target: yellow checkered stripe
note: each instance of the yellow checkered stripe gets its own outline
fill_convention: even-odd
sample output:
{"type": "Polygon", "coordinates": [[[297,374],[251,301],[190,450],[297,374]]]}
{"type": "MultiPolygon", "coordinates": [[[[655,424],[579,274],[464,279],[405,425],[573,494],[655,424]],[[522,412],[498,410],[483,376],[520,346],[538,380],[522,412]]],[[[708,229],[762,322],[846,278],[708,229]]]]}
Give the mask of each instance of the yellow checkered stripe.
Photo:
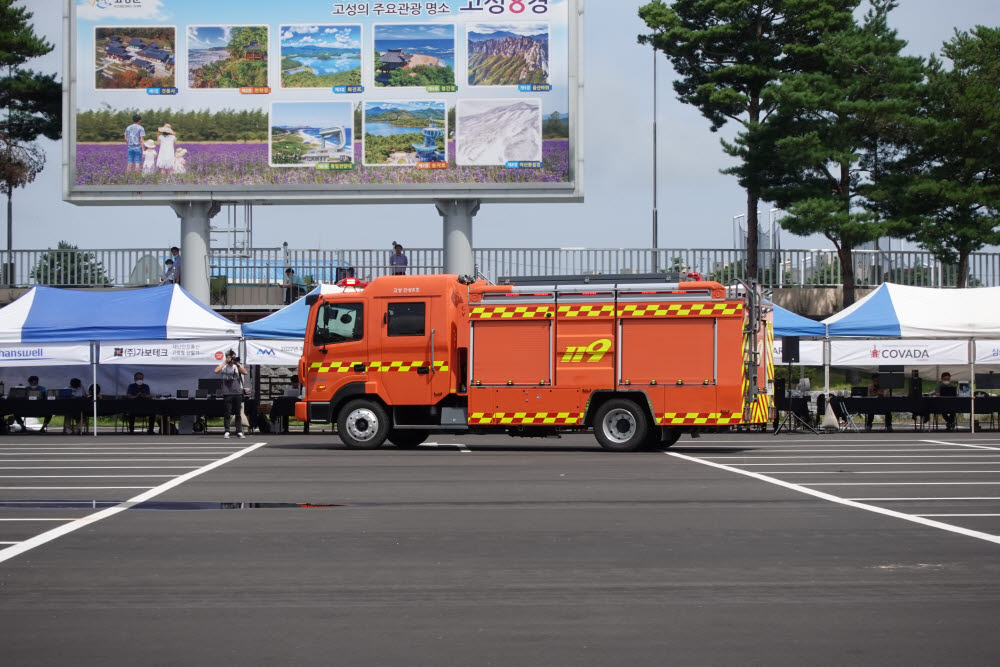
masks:
{"type": "Polygon", "coordinates": [[[613,304],[588,304],[584,305],[563,305],[558,307],[558,316],[566,318],[590,318],[613,317],[615,312],[615,308],[613,304]]]}
{"type": "Polygon", "coordinates": [[[474,320],[497,319],[527,319],[552,317],[554,305],[510,306],[476,306],[471,309],[469,317],[474,320]]]}
{"type": "Polygon", "coordinates": [[[743,303],[691,303],[669,304],[660,303],[648,304],[637,303],[620,306],[617,313],[618,317],[629,318],[674,317],[714,317],[743,315],[743,303]]]}
{"type": "Polygon", "coordinates": [[[583,413],[559,412],[560,413],[549,412],[529,413],[525,412],[511,413],[493,413],[477,412],[470,415],[469,421],[470,425],[484,425],[488,424],[505,425],[579,425],[582,421],[583,413]]]}
{"type": "MultiPolygon", "coordinates": [[[[425,366],[431,366],[430,362],[424,361],[374,361],[364,365],[369,372],[409,372],[425,366]]],[[[309,370],[319,373],[343,373],[352,370],[354,366],[365,363],[360,361],[347,362],[312,363],[309,370]]],[[[447,372],[450,367],[443,361],[434,361],[433,366],[435,371],[447,372]]]]}
{"type": "Polygon", "coordinates": [[[333,362],[327,363],[313,362],[310,366],[308,370],[319,373],[342,373],[350,371],[355,365],[365,363],[361,361],[354,361],[350,362],[333,362]]]}
{"type": "Polygon", "coordinates": [[[740,423],[742,419],[742,413],[665,413],[656,417],[658,425],[727,425],[740,423]]]}

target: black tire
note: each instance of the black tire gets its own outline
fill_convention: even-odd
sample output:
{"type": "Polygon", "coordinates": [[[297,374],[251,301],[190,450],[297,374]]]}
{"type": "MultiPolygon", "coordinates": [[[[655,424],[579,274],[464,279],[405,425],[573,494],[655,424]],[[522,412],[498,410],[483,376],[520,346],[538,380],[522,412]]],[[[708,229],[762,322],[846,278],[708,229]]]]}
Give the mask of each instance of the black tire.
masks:
{"type": "Polygon", "coordinates": [[[602,405],[595,414],[594,429],[595,436],[602,448],[610,451],[623,452],[633,452],[642,448],[649,435],[649,423],[646,413],[635,402],[625,399],[611,399],[602,405]]]}
{"type": "Polygon", "coordinates": [[[669,448],[678,441],[681,435],[681,431],[674,427],[663,427],[651,425],[646,441],[643,448],[652,451],[657,451],[669,448]]]}
{"type": "Polygon", "coordinates": [[[368,399],[355,399],[344,405],[338,413],[337,428],[339,437],[349,449],[376,449],[384,443],[388,435],[390,428],[389,417],[384,407],[378,402],[368,399]]]}
{"type": "Polygon", "coordinates": [[[388,440],[399,449],[411,449],[417,447],[429,437],[429,431],[409,429],[395,429],[389,435],[388,440]]]}
{"type": "Polygon", "coordinates": [[[680,429],[670,427],[666,427],[662,429],[660,441],[656,446],[665,450],[675,444],[681,436],[681,432],[680,429]]]}

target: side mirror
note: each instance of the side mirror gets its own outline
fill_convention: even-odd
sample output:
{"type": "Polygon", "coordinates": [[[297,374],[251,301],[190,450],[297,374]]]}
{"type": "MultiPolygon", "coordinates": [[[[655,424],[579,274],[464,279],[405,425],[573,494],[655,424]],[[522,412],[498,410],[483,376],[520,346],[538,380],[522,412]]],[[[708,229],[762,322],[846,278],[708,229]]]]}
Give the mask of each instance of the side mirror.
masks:
{"type": "Polygon", "coordinates": [[[320,294],[310,294],[305,297],[305,304],[309,307],[316,303],[319,299],[320,294]]]}

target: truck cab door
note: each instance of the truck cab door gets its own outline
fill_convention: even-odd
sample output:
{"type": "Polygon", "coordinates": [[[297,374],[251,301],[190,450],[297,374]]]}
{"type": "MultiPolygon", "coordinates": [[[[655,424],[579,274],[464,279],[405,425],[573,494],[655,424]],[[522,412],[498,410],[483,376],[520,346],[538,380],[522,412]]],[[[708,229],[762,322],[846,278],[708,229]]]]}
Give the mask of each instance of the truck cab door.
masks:
{"type": "Polygon", "coordinates": [[[438,323],[440,306],[438,299],[427,297],[395,297],[381,300],[379,350],[373,352],[371,371],[392,404],[399,406],[427,406],[436,404],[448,395],[451,384],[451,364],[448,356],[450,332],[438,323]]]}
{"type": "Polygon", "coordinates": [[[364,304],[360,302],[324,302],[319,304],[313,329],[310,333],[306,353],[308,362],[306,368],[307,390],[307,400],[329,400],[339,388],[352,382],[365,382],[369,376],[368,338],[365,334],[365,314],[364,304]]]}

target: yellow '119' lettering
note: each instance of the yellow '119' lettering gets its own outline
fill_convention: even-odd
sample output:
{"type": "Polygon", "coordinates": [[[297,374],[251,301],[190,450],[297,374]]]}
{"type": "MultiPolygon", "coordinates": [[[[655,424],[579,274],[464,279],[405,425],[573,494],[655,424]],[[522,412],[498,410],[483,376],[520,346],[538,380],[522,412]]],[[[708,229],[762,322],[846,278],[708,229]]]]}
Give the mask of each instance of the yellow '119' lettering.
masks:
{"type": "Polygon", "coordinates": [[[609,339],[599,339],[586,346],[568,346],[562,358],[562,363],[583,362],[585,355],[587,363],[594,363],[598,362],[610,351],[613,346],[613,342],[609,339]]]}

